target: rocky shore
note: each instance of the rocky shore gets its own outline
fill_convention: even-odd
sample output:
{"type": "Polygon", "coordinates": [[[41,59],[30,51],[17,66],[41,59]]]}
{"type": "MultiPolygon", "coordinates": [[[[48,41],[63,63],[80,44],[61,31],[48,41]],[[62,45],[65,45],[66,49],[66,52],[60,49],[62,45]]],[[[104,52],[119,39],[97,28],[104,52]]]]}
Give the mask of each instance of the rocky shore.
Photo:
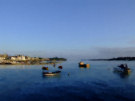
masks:
{"type": "Polygon", "coordinates": [[[52,58],[46,58],[36,57],[32,57],[20,55],[14,56],[10,56],[6,54],[2,55],[0,55],[0,65],[38,65],[51,64],[55,64],[60,62],[61,61],[66,61],[66,59],[64,58],[60,58],[56,57],[52,58]]]}

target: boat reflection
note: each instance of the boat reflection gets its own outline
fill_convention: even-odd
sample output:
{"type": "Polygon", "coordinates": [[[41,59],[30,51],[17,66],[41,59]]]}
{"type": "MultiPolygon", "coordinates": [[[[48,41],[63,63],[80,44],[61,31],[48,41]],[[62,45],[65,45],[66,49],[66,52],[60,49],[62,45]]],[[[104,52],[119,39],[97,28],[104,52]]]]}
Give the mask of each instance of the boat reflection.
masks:
{"type": "Polygon", "coordinates": [[[91,68],[89,67],[85,67],[81,66],[78,68],[91,68]]]}
{"type": "Polygon", "coordinates": [[[128,78],[130,76],[131,72],[124,72],[114,71],[112,72],[118,75],[122,78],[128,78]]]}

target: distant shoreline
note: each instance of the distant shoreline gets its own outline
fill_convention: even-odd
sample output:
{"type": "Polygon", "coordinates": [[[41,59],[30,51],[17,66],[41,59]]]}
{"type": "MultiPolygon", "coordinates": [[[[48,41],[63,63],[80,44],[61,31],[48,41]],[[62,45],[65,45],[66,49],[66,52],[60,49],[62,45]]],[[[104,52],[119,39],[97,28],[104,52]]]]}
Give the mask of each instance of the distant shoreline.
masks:
{"type": "Polygon", "coordinates": [[[116,58],[104,59],[88,59],[86,60],[93,61],[135,61],[135,57],[118,57],[116,58]]]}

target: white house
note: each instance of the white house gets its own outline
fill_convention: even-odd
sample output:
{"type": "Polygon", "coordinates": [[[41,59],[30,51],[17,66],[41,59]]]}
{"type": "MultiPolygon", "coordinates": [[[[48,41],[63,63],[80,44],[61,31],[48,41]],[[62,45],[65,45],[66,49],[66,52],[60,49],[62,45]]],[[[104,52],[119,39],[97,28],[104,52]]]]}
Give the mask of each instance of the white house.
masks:
{"type": "Polygon", "coordinates": [[[7,58],[3,57],[0,57],[0,60],[5,60],[7,58]]]}
{"type": "Polygon", "coordinates": [[[0,60],[4,60],[9,56],[7,54],[3,54],[2,56],[0,53],[0,60]]]}
{"type": "Polygon", "coordinates": [[[13,56],[12,55],[11,60],[17,60],[17,56],[13,56]]]}
{"type": "Polygon", "coordinates": [[[13,56],[12,55],[11,60],[21,60],[19,61],[23,60],[27,60],[27,56],[19,55],[17,56],[13,56]]]}

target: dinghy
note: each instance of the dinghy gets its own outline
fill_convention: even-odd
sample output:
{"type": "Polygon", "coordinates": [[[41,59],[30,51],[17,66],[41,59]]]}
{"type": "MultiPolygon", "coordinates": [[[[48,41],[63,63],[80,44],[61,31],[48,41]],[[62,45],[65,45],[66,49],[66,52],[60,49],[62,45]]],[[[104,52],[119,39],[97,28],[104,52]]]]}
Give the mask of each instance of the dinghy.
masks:
{"type": "Polygon", "coordinates": [[[46,76],[53,76],[58,75],[62,72],[60,71],[56,71],[52,72],[43,72],[43,75],[46,76]]]}

